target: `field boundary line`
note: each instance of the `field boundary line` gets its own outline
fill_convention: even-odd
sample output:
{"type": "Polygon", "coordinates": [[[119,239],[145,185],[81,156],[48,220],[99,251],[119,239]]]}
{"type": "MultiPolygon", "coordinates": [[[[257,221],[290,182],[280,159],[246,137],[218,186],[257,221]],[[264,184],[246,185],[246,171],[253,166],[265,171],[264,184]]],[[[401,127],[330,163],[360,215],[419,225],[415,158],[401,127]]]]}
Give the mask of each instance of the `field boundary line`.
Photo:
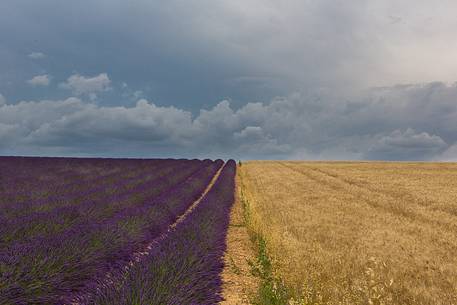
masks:
{"type": "Polygon", "coordinates": [[[181,223],[186,219],[201,202],[213,187],[227,163],[228,162],[224,162],[214,175],[204,190],[196,200],[189,206],[187,210],[176,219],[174,223],[170,224],[166,230],[147,244],[142,251],[138,251],[132,254],[132,258],[121,270],[121,276],[115,275],[109,272],[105,277],[105,278],[96,289],[95,292],[84,293],[83,292],[74,297],[72,301],[68,304],[75,305],[84,305],[86,304],[84,300],[92,296],[103,289],[112,285],[118,285],[124,281],[128,273],[134,266],[142,261],[142,259],[149,255],[154,246],[159,244],[168,237],[169,234],[181,223]]]}
{"type": "Polygon", "coordinates": [[[260,221],[261,217],[258,213],[256,214],[251,203],[258,203],[260,199],[247,195],[249,187],[245,181],[249,179],[246,176],[248,170],[243,174],[243,169],[239,168],[239,198],[243,211],[243,216],[254,255],[253,259],[248,261],[250,268],[250,273],[257,279],[257,290],[251,295],[249,295],[249,304],[296,304],[289,302],[294,302],[293,293],[293,288],[285,286],[282,275],[276,273],[277,267],[277,262],[274,258],[271,250],[268,246],[269,242],[267,241],[268,237],[263,228],[265,224],[260,221]]]}
{"type": "Polygon", "coordinates": [[[237,165],[235,180],[235,201],[231,208],[228,228],[226,238],[227,248],[223,255],[225,264],[222,274],[222,295],[224,299],[218,305],[245,305],[252,304],[251,300],[258,291],[259,287],[259,280],[256,276],[252,274],[252,268],[249,263],[255,261],[257,252],[256,246],[251,239],[252,234],[251,230],[245,205],[245,199],[242,198],[241,165],[237,165]]]}

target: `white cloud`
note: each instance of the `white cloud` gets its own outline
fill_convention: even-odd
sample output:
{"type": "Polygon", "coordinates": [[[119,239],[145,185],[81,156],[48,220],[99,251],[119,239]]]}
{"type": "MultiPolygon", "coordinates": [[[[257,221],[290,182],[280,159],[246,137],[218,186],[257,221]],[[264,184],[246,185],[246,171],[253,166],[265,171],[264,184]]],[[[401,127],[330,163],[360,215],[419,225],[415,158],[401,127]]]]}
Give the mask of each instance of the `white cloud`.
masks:
{"type": "Polygon", "coordinates": [[[106,73],[102,73],[92,77],[87,77],[77,74],[70,76],[65,83],[61,83],[59,86],[62,88],[71,90],[75,95],[88,95],[92,99],[96,99],[96,94],[102,92],[110,90],[111,81],[106,73]]]}
{"type": "Polygon", "coordinates": [[[213,157],[258,158],[356,159],[412,160],[449,159],[454,155],[457,141],[457,85],[447,85],[440,83],[426,84],[377,89],[351,100],[341,99],[323,93],[318,96],[297,94],[275,99],[267,103],[249,103],[235,110],[228,101],[222,101],[210,109],[203,109],[194,117],[190,112],[174,107],[162,107],[142,99],[132,107],[104,107],[75,98],[59,101],[22,102],[0,107],[0,119],[4,136],[9,133],[9,142],[17,153],[37,150],[57,153],[96,155],[213,157]]]}
{"type": "Polygon", "coordinates": [[[286,155],[290,153],[293,149],[291,145],[287,144],[279,144],[277,139],[273,138],[272,136],[265,133],[261,127],[257,126],[247,126],[242,130],[233,134],[233,146],[232,148],[235,154],[241,154],[245,158],[262,158],[270,156],[273,154],[286,155]]]}
{"type": "Polygon", "coordinates": [[[452,145],[441,154],[435,157],[434,159],[440,161],[446,161],[457,162],[457,143],[455,143],[452,145]]]}
{"type": "Polygon", "coordinates": [[[29,54],[28,57],[32,59],[42,59],[46,57],[46,55],[44,53],[40,52],[33,52],[29,54]]]}
{"type": "Polygon", "coordinates": [[[50,79],[49,75],[45,74],[43,75],[39,75],[35,76],[31,79],[27,81],[27,83],[33,86],[48,86],[50,83],[50,79]]]}

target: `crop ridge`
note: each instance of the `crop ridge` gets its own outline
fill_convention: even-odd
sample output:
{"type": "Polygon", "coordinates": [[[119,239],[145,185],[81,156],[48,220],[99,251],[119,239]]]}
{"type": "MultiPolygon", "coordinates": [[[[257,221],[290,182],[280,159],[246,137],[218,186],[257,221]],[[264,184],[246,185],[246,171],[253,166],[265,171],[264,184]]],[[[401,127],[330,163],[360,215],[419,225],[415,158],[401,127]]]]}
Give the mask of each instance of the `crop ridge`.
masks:
{"type": "MultiPolygon", "coordinates": [[[[167,193],[176,185],[185,181],[191,180],[192,175],[199,171],[197,168],[181,179],[183,181],[179,181],[175,184],[164,188],[158,192],[156,196],[160,196],[167,193]]],[[[111,218],[107,218],[99,222],[100,225],[104,225],[109,223],[113,221],[118,215],[122,215],[122,213],[128,210],[132,206],[128,206],[123,208],[119,208],[113,215],[111,218]]],[[[39,213],[40,217],[43,217],[45,215],[52,215],[55,211],[59,209],[63,209],[77,206],[77,204],[69,204],[62,207],[54,207],[49,211],[39,213]]],[[[141,185],[145,185],[153,183],[164,177],[167,174],[160,174],[159,176],[150,180],[152,181],[142,183],[141,185]]],[[[131,190],[124,190],[119,193],[118,198],[125,197],[131,190]]],[[[31,217],[38,212],[34,212],[27,216],[21,216],[27,219],[26,217],[31,217]]],[[[71,226],[65,230],[71,230],[72,228],[71,226]]],[[[33,241],[32,237],[29,242],[33,241]]],[[[105,198],[106,201],[106,197],[105,198]]]]}
{"type": "MultiPolygon", "coordinates": [[[[322,169],[306,165],[307,170],[309,170],[319,175],[325,176],[332,180],[337,181],[342,185],[346,185],[346,187],[353,187],[361,191],[375,193],[376,195],[387,196],[393,199],[398,199],[398,197],[392,196],[389,192],[376,189],[366,185],[362,185],[361,183],[342,176],[322,169]]],[[[401,200],[402,199],[415,202],[419,205],[427,207],[429,204],[423,200],[419,198],[411,198],[407,199],[406,195],[412,195],[410,194],[402,194],[401,200]]],[[[287,164],[283,162],[278,163],[292,170],[312,178],[310,175],[306,175],[303,171],[287,164]]],[[[337,188],[337,187],[330,183],[326,184],[331,185],[337,188]]],[[[325,182],[320,180],[319,180],[319,182],[325,182]]],[[[301,166],[305,167],[302,163],[301,166]]],[[[313,179],[317,181],[319,179],[313,179]]]]}
{"type": "Polygon", "coordinates": [[[254,161],[243,164],[249,199],[252,199],[253,215],[264,235],[273,259],[278,259],[278,274],[284,278],[286,285],[297,291],[299,304],[442,304],[456,304],[455,239],[455,201],[457,194],[455,186],[456,165],[416,164],[412,162],[407,164],[386,164],[346,162],[325,163],[285,161],[254,161]]]}
{"type": "Polygon", "coordinates": [[[192,212],[201,202],[212,188],[223,170],[227,163],[225,161],[216,172],[209,183],[201,194],[189,207],[183,214],[178,217],[174,223],[170,224],[167,230],[160,235],[149,242],[143,249],[132,254],[132,259],[122,267],[117,269],[122,271],[118,274],[114,274],[114,272],[109,272],[93,291],[89,292],[82,292],[75,296],[69,304],[74,305],[84,305],[88,304],[85,300],[90,300],[93,295],[110,286],[122,284],[128,273],[135,265],[140,263],[143,259],[149,255],[154,246],[165,240],[172,231],[189,216],[192,212]]]}
{"type": "MultiPolygon", "coordinates": [[[[357,188],[361,190],[372,192],[377,195],[386,196],[396,200],[402,199],[401,200],[416,204],[424,208],[428,209],[432,211],[442,212],[450,215],[451,216],[457,216],[457,211],[452,211],[436,207],[433,206],[434,201],[426,200],[406,191],[402,191],[396,190],[396,196],[393,196],[389,191],[377,189],[367,184],[364,184],[360,182],[345,176],[343,176],[328,169],[325,170],[317,167],[306,164],[306,168],[312,171],[323,175],[329,177],[329,179],[335,179],[340,182],[345,183],[349,186],[357,188]]],[[[282,165],[287,167],[298,172],[305,173],[283,162],[282,165]]],[[[301,164],[302,167],[305,167],[304,164],[301,164]]]]}
{"type": "Polygon", "coordinates": [[[454,214],[438,209],[429,208],[429,206],[420,201],[412,200],[407,200],[410,205],[406,211],[405,205],[404,207],[395,204],[401,199],[405,200],[405,198],[398,198],[386,192],[369,188],[371,187],[362,186],[339,176],[330,174],[322,170],[318,170],[307,166],[308,172],[295,168],[283,162],[277,162],[281,165],[293,171],[303,175],[319,183],[322,183],[335,190],[342,190],[350,188],[363,198],[365,203],[374,208],[391,214],[397,217],[407,218],[433,225],[437,225],[446,229],[451,233],[455,232],[457,229],[455,222],[445,221],[445,218],[441,217],[444,214],[448,216],[455,217],[454,214]],[[433,213],[438,217],[431,219],[424,215],[428,213],[433,213]],[[333,184],[321,176],[325,176],[338,184],[333,184]],[[315,175],[310,174],[312,171],[315,175]]]}

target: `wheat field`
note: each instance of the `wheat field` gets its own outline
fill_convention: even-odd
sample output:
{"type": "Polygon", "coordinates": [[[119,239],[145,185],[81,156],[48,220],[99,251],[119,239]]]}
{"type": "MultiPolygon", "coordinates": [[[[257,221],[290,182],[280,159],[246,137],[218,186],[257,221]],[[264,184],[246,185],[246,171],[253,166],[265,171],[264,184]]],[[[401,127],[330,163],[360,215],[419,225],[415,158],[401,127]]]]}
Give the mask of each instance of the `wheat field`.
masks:
{"type": "Polygon", "coordinates": [[[307,162],[251,161],[242,164],[239,168],[244,198],[248,203],[251,222],[256,231],[264,236],[274,263],[275,272],[294,293],[296,301],[303,304],[457,304],[457,164],[447,163],[333,162],[307,162]]]}

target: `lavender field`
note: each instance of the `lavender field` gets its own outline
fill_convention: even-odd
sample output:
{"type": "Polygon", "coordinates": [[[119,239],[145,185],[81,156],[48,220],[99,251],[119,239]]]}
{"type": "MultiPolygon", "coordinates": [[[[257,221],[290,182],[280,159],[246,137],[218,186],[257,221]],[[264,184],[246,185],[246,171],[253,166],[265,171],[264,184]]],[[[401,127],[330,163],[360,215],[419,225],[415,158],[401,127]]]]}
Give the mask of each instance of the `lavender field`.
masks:
{"type": "Polygon", "coordinates": [[[220,301],[222,261],[230,208],[234,200],[235,161],[231,160],[224,164],[223,160],[119,159],[88,159],[0,157],[0,304],[214,304],[220,301]]]}

